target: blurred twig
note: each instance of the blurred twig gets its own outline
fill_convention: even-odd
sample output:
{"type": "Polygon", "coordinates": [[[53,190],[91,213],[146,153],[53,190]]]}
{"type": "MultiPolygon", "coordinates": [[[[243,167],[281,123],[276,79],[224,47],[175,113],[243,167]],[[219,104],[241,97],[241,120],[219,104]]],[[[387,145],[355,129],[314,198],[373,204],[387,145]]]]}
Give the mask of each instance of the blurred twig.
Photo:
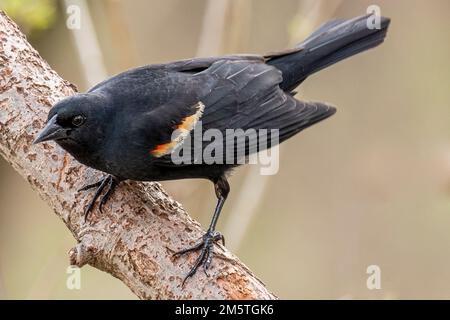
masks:
{"type": "Polygon", "coordinates": [[[4,287],[3,276],[1,269],[0,270],[0,299],[2,299],[6,296],[4,287]]]}
{"type": "Polygon", "coordinates": [[[113,49],[116,53],[113,55],[117,58],[116,68],[120,70],[127,69],[135,65],[136,59],[136,47],[135,42],[130,32],[129,27],[124,18],[124,12],[125,10],[123,2],[118,0],[112,0],[102,3],[105,9],[108,28],[108,37],[113,49]]]}
{"type": "MultiPolygon", "coordinates": [[[[262,203],[270,182],[270,176],[264,176],[260,175],[259,167],[254,165],[249,168],[246,173],[243,184],[239,191],[239,196],[231,211],[232,213],[224,228],[224,232],[228,237],[228,244],[231,249],[235,251],[239,250],[245,235],[251,223],[257,214],[259,208],[259,204],[262,203]]],[[[290,38],[289,45],[293,46],[308,35],[320,22],[320,20],[326,20],[337,8],[341,1],[335,1],[333,6],[328,3],[325,7],[323,0],[299,0],[299,9],[290,26],[290,38]]],[[[282,157],[280,148],[280,159],[282,157]]]]}
{"type": "Polygon", "coordinates": [[[202,24],[202,27],[197,50],[197,56],[218,55],[221,50],[222,43],[225,27],[225,18],[229,8],[230,0],[207,0],[205,12],[202,24]]]}
{"type": "Polygon", "coordinates": [[[196,258],[196,255],[174,259],[173,252],[195,243],[203,234],[198,223],[192,220],[180,205],[169,197],[158,183],[146,183],[128,182],[115,192],[108,206],[103,208],[103,213],[95,212],[86,223],[82,213],[91,195],[76,192],[84,183],[99,179],[100,174],[78,163],[53,143],[31,146],[33,139],[38,130],[43,127],[49,108],[57,101],[74,93],[74,87],[59,77],[29,44],[16,25],[0,10],[0,153],[32,186],[64,222],[79,244],[69,252],[71,264],[81,266],[89,264],[120,279],[140,298],[155,299],[271,299],[275,298],[245,265],[222,246],[215,247],[215,257],[207,275],[199,271],[182,289],[181,284],[184,276],[196,258]]]}
{"type": "Polygon", "coordinates": [[[82,69],[82,73],[88,87],[90,87],[105,79],[107,75],[106,68],[104,63],[102,54],[96,33],[90,13],[89,8],[85,0],[64,0],[65,7],[76,6],[80,9],[80,29],[72,29],[72,33],[75,47],[79,56],[82,69]]]}
{"type": "Polygon", "coordinates": [[[306,38],[319,24],[328,20],[332,16],[342,3],[342,0],[327,1],[317,0],[299,0],[297,13],[292,20],[289,26],[289,39],[290,37],[289,45],[293,46],[300,42],[301,40],[306,38]]]}
{"type": "Polygon", "coordinates": [[[228,14],[229,21],[227,25],[229,26],[228,31],[225,48],[226,52],[235,53],[245,51],[247,51],[248,45],[250,38],[251,31],[252,15],[254,7],[254,1],[250,0],[234,0],[231,6],[229,16],[228,14]]]}

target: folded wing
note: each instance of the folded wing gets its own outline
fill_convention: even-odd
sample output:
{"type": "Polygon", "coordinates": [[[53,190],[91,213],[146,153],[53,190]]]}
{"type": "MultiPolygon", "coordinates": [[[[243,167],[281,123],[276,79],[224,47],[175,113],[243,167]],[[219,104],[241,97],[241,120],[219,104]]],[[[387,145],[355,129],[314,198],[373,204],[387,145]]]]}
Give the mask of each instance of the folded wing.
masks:
{"type": "Polygon", "coordinates": [[[200,145],[203,149],[211,143],[207,141],[201,141],[202,135],[187,134],[197,126],[204,133],[211,128],[221,132],[223,139],[214,143],[221,143],[222,147],[215,150],[215,158],[221,157],[224,164],[229,154],[247,156],[251,154],[273,146],[270,134],[262,137],[258,135],[256,140],[249,138],[249,130],[270,132],[277,131],[279,144],[302,130],[334,114],[335,109],[327,104],[311,102],[304,102],[294,99],[289,93],[285,93],[279,86],[283,79],[279,70],[264,63],[264,59],[243,57],[239,58],[216,60],[207,68],[203,67],[200,72],[192,73],[191,80],[197,83],[199,77],[208,82],[209,90],[198,97],[197,101],[178,105],[175,101],[169,106],[162,106],[153,112],[153,116],[157,116],[161,121],[161,128],[169,128],[169,131],[162,130],[161,140],[153,145],[151,151],[156,158],[155,162],[171,166],[171,154],[177,147],[181,148],[185,143],[189,143],[193,163],[194,148],[200,145]],[[179,135],[175,134],[169,139],[168,133],[173,133],[184,119],[195,119],[195,123],[188,121],[190,125],[179,135]]]}

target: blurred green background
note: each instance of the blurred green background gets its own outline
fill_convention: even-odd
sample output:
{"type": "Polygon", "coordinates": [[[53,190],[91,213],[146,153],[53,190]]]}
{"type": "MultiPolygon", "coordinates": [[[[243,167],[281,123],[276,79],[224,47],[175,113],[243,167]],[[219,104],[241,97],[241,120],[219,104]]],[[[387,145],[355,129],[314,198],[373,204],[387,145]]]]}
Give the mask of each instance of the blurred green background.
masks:
{"type": "MultiPolygon", "coordinates": [[[[372,3],[380,6],[382,15],[392,17],[392,22],[386,42],[379,48],[344,61],[311,77],[301,86],[299,98],[332,102],[338,107],[338,113],[333,117],[305,131],[281,146],[280,172],[274,176],[259,176],[257,168],[251,166],[237,170],[231,180],[232,191],[219,224],[232,250],[281,298],[380,299],[411,298],[450,298],[450,25],[448,0],[398,0],[394,1],[336,0],[263,0],[69,1],[44,0],[36,1],[0,0],[0,8],[6,10],[20,25],[38,51],[61,76],[76,84],[81,91],[105,77],[136,66],[197,56],[237,53],[263,53],[288,47],[298,42],[320,24],[330,19],[362,15],[372,3]],[[67,10],[73,3],[81,8],[81,29],[72,31],[66,27],[67,10]],[[381,268],[381,290],[368,290],[366,268],[374,264],[381,268]]],[[[119,280],[90,267],[82,268],[82,290],[67,290],[66,285],[67,251],[76,243],[65,227],[23,179],[0,159],[0,298],[13,299],[65,299],[136,298],[119,280]]],[[[204,226],[208,225],[215,201],[213,188],[207,181],[174,181],[163,185],[204,226]]]]}

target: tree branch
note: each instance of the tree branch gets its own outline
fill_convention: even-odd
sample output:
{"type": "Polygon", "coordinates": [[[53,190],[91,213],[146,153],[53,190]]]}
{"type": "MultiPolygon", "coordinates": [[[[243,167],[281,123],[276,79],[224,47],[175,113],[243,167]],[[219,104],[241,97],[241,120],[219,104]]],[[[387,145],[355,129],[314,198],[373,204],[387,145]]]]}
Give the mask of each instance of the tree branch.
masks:
{"type": "Polygon", "coordinates": [[[181,206],[167,195],[158,183],[146,183],[128,182],[121,184],[101,213],[95,211],[90,217],[90,221],[85,224],[82,213],[92,194],[76,192],[82,185],[99,179],[101,174],[76,162],[73,158],[54,143],[44,143],[36,146],[31,144],[35,135],[44,125],[48,111],[54,103],[76,91],[75,87],[57,75],[30,45],[18,27],[0,10],[0,153],[34,188],[64,222],[79,244],[69,251],[70,264],[80,266],[87,264],[109,273],[122,281],[141,299],[272,299],[276,298],[253,273],[225,248],[219,245],[215,247],[215,258],[207,276],[201,270],[181,288],[183,278],[196,258],[196,254],[177,258],[171,257],[174,252],[198,242],[202,235],[200,225],[191,219],[181,206]]]}

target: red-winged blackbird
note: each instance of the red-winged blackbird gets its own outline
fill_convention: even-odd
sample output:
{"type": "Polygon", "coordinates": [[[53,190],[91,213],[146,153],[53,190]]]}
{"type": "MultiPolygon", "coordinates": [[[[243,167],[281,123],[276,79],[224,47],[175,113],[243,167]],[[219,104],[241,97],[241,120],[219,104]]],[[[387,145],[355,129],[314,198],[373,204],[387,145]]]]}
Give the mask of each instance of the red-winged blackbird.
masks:
{"type": "MultiPolygon", "coordinates": [[[[59,102],[50,110],[46,127],[41,131],[34,143],[50,140],[54,140],[80,162],[108,174],[105,178],[95,184],[86,186],[82,190],[99,187],[85,212],[85,217],[105,188],[99,206],[100,210],[118,183],[126,179],[142,181],[155,181],[192,178],[204,178],[213,182],[218,200],[211,223],[201,242],[194,247],[179,251],[178,255],[197,250],[202,251],[185,280],[193,275],[201,264],[207,270],[211,262],[211,250],[214,243],[224,238],[215,229],[220,212],[230,190],[225,174],[237,164],[224,161],[228,153],[234,155],[240,150],[245,156],[273,145],[252,147],[246,142],[222,143],[222,149],[216,148],[214,156],[224,160],[213,163],[199,162],[194,155],[189,156],[192,162],[174,163],[172,156],[174,151],[191,143],[190,148],[194,151],[196,144],[190,133],[201,121],[203,133],[210,129],[217,129],[226,136],[228,129],[277,129],[280,143],[308,127],[334,114],[336,109],[324,103],[304,102],[294,99],[294,89],[310,75],[345,58],[374,47],[383,42],[390,22],[388,18],[381,18],[379,28],[369,28],[369,21],[374,16],[363,16],[348,20],[335,20],[324,24],[294,49],[262,56],[252,55],[239,55],[192,59],[163,64],[146,66],[130,70],[99,83],[86,93],[74,95],[59,102]]],[[[200,152],[207,144],[202,144],[200,152]]]]}

